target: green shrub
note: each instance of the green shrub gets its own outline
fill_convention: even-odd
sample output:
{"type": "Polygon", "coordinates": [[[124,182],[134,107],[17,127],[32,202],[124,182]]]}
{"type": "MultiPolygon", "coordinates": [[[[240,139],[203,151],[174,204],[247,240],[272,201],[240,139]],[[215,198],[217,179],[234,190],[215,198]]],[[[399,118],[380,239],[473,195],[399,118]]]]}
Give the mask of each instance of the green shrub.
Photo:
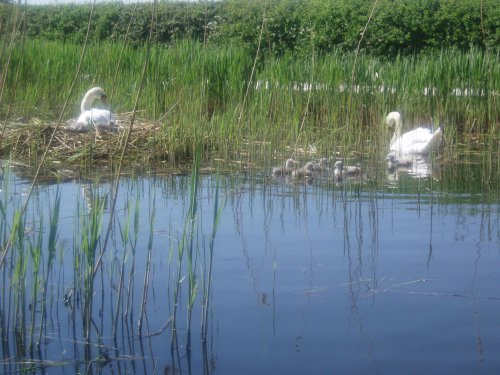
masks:
{"type": "MultiPolygon", "coordinates": [[[[151,21],[154,17],[154,38],[157,43],[168,44],[180,39],[190,39],[198,41],[208,41],[219,44],[236,43],[255,53],[262,35],[261,50],[280,56],[286,52],[307,55],[313,50],[320,53],[327,53],[335,50],[352,51],[357,47],[363,30],[368,22],[374,2],[369,0],[257,0],[253,1],[235,0],[226,0],[215,2],[183,3],[162,2],[158,4],[152,18],[153,6],[149,4],[126,5],[122,3],[106,3],[96,5],[91,26],[91,37],[96,41],[126,41],[136,44],[142,44],[149,34],[151,21]]],[[[378,56],[410,55],[430,50],[438,51],[449,47],[464,50],[475,47],[496,52],[500,51],[500,2],[496,0],[379,0],[360,45],[365,52],[378,56]]],[[[56,6],[28,6],[24,8],[26,22],[24,31],[27,36],[53,40],[62,40],[80,43],[85,37],[90,11],[90,5],[61,5],[56,6]]],[[[2,19],[7,20],[13,13],[14,5],[2,5],[1,12],[2,19]]],[[[6,22],[1,22],[0,28],[7,29],[6,22]]]]}

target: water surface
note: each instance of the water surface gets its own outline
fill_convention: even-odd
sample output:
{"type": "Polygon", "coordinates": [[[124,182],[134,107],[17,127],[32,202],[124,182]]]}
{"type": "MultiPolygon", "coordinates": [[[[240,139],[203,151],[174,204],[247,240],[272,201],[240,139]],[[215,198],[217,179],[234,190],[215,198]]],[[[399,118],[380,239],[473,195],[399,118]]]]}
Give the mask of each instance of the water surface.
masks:
{"type": "MultiPolygon", "coordinates": [[[[102,249],[109,218],[111,182],[74,181],[60,184],[37,186],[26,216],[27,238],[35,244],[39,232],[47,233],[46,224],[58,190],[61,196],[57,261],[47,277],[47,299],[34,298],[33,258],[27,255],[26,276],[19,281],[16,271],[21,255],[14,246],[2,271],[2,364],[4,372],[32,368],[53,373],[97,373],[330,374],[334,373],[491,374],[500,371],[500,337],[499,330],[500,302],[498,270],[500,266],[499,188],[487,181],[498,181],[498,167],[435,165],[424,173],[409,170],[387,175],[383,166],[373,176],[336,183],[327,176],[309,182],[270,178],[267,170],[252,176],[241,173],[201,176],[192,221],[190,217],[191,176],[150,176],[122,179],[117,200],[117,213],[103,258],[103,263],[94,281],[93,304],[93,325],[88,346],[84,337],[82,275],[75,264],[81,251],[82,217],[89,215],[91,196],[104,201],[104,215],[98,251],[102,249]],[[207,341],[201,339],[202,307],[208,289],[207,341]],[[30,329],[33,325],[36,337],[42,326],[40,350],[29,350],[30,329]],[[214,222],[214,210],[222,208],[213,243],[213,257],[210,253],[214,222]],[[144,306],[142,337],[137,330],[143,302],[144,306]],[[21,299],[12,291],[22,287],[27,291],[21,299]],[[178,253],[184,242],[192,252],[178,253]],[[129,217],[130,229],[127,239],[123,239],[129,217]],[[190,304],[190,281],[195,294],[190,304]],[[32,315],[33,301],[37,301],[37,311],[32,315]],[[154,241],[148,252],[150,232],[154,241]],[[209,286],[210,258],[213,266],[209,286]],[[45,303],[46,319],[40,314],[45,303]],[[172,341],[174,325],[177,341],[172,341]],[[17,326],[24,321],[25,331],[17,326]]],[[[16,173],[3,180],[2,204],[8,223],[29,187],[16,173]]],[[[43,249],[42,264],[48,260],[43,249]]]]}

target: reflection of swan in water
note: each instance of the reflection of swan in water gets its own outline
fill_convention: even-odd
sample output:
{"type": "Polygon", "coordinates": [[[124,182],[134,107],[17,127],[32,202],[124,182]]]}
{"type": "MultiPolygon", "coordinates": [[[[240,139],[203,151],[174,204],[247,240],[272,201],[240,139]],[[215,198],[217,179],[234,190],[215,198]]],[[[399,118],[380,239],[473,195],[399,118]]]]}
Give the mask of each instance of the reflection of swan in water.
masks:
{"type": "Polygon", "coordinates": [[[85,206],[87,213],[91,213],[93,209],[106,209],[108,205],[108,200],[109,192],[106,192],[103,187],[96,184],[88,183],[80,186],[80,190],[85,202],[85,206]]]}
{"type": "Polygon", "coordinates": [[[295,162],[293,159],[290,159],[286,160],[285,165],[281,166],[273,167],[272,171],[273,175],[278,176],[288,175],[292,173],[293,169],[293,166],[295,162]]]}
{"type": "Polygon", "coordinates": [[[94,101],[97,100],[101,101],[102,103],[106,103],[107,97],[103,89],[99,87],[95,87],[89,90],[88,90],[83,99],[81,105],[81,113],[77,120],[69,127],[73,130],[80,131],[88,131],[95,127],[98,130],[115,130],[115,118],[110,110],[94,108],[92,106],[94,101]]]}
{"type": "MultiPolygon", "coordinates": [[[[411,159],[412,163],[408,165],[404,166],[399,166],[391,168],[387,168],[387,177],[389,181],[394,182],[398,181],[401,175],[406,175],[412,178],[418,179],[431,177],[435,180],[439,180],[439,169],[437,165],[433,165],[428,159],[427,157],[418,157],[411,159]]],[[[402,160],[408,160],[407,158],[402,160]]],[[[390,153],[388,157],[390,157],[390,153]]]]}
{"type": "Polygon", "coordinates": [[[300,168],[293,170],[291,174],[292,178],[308,178],[313,176],[314,172],[314,166],[312,162],[307,162],[306,165],[300,168]]]}
{"type": "Polygon", "coordinates": [[[401,135],[402,119],[400,112],[392,112],[388,114],[386,121],[389,128],[395,127],[393,136],[390,142],[390,150],[400,156],[406,154],[417,154],[426,155],[440,146],[442,139],[442,127],[438,128],[433,134],[430,129],[421,127],[414,129],[401,135]]]}
{"type": "Polygon", "coordinates": [[[433,169],[431,164],[427,158],[418,158],[412,163],[411,168],[408,169],[408,173],[409,175],[414,177],[415,178],[423,178],[432,176],[433,169]]]}

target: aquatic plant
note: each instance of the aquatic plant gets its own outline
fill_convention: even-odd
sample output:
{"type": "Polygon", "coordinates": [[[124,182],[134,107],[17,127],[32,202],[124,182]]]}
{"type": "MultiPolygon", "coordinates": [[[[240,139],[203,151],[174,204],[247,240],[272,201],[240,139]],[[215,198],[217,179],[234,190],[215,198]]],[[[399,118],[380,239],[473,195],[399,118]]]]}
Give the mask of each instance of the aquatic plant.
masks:
{"type": "Polygon", "coordinates": [[[203,263],[205,266],[203,270],[203,294],[202,307],[201,330],[201,338],[205,343],[208,337],[209,311],[211,299],[212,287],[212,275],[214,251],[216,234],[219,226],[223,209],[224,209],[225,201],[219,202],[220,196],[219,197],[220,182],[219,178],[217,178],[214,196],[212,228],[208,250],[208,254],[203,254],[205,255],[203,263]]]}
{"type": "MultiPolygon", "coordinates": [[[[254,57],[239,46],[212,47],[196,42],[182,41],[171,47],[153,46],[143,89],[137,105],[138,117],[130,139],[134,145],[126,155],[149,164],[192,157],[193,144],[201,142],[206,150],[220,157],[257,152],[256,148],[247,145],[260,143],[260,154],[279,156],[287,153],[287,147],[307,149],[311,144],[320,153],[331,154],[340,148],[346,152],[366,147],[370,149],[386,147],[388,142],[384,127],[385,115],[394,109],[402,112],[406,120],[405,124],[422,123],[445,126],[447,143],[457,143],[465,133],[490,134],[493,138],[500,133],[500,110],[497,102],[500,83],[499,62],[494,54],[473,49],[466,53],[446,49],[439,53],[397,58],[393,61],[380,60],[362,53],[358,56],[334,51],[327,55],[314,54],[304,58],[289,54],[278,57],[260,55],[253,74],[254,57]]],[[[63,83],[70,81],[71,68],[78,58],[79,47],[75,45],[25,40],[23,44],[15,44],[11,63],[19,67],[17,76],[10,69],[5,84],[17,86],[14,104],[8,112],[5,105],[1,105],[1,113],[9,114],[9,125],[3,134],[2,154],[10,152],[17,158],[36,160],[47,141],[47,126],[56,114],[67,92],[63,83]],[[27,125],[16,123],[15,116],[22,116],[29,121],[27,125]],[[40,77],[35,81],[28,79],[35,71],[40,77]]],[[[141,80],[134,72],[140,72],[144,63],[145,48],[133,48],[124,44],[103,44],[90,47],[82,65],[82,74],[72,96],[76,114],[81,95],[92,82],[98,82],[110,93],[109,98],[121,124],[126,126],[131,117],[125,113],[134,106],[133,95],[141,80]],[[121,79],[112,80],[117,73],[121,79]],[[119,65],[112,63],[119,58],[119,65]]],[[[120,134],[104,134],[99,137],[70,134],[60,131],[53,144],[50,158],[87,164],[96,159],[118,160],[123,139],[120,134]]],[[[11,92],[6,90],[2,104],[12,102],[11,92]]]]}
{"type": "Polygon", "coordinates": [[[82,254],[81,270],[82,280],[81,289],[83,293],[83,324],[84,338],[90,342],[92,324],[93,310],[94,282],[94,270],[102,228],[102,222],[105,204],[105,200],[100,197],[95,193],[91,191],[89,213],[82,210],[81,219],[81,235],[74,239],[79,242],[75,244],[77,252],[82,254]]]}
{"type": "Polygon", "coordinates": [[[182,288],[181,284],[185,278],[183,264],[186,263],[186,270],[188,283],[187,300],[187,348],[190,349],[191,341],[191,326],[192,312],[198,289],[196,278],[196,265],[193,258],[195,255],[194,241],[196,234],[198,198],[199,178],[199,171],[201,156],[201,149],[198,149],[194,163],[191,178],[189,201],[187,213],[185,217],[183,229],[181,237],[178,241],[176,262],[178,263],[174,280],[173,297],[172,331],[171,342],[175,348],[178,344],[178,324],[177,317],[182,288]]]}

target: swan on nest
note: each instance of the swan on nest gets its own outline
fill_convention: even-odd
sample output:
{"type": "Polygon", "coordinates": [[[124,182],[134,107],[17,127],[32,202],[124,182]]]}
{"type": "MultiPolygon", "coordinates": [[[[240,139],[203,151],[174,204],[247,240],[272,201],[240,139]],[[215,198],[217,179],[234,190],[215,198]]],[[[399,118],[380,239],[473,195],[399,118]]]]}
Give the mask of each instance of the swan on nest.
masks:
{"type": "Polygon", "coordinates": [[[114,116],[110,110],[105,109],[93,108],[92,106],[95,100],[98,100],[103,103],[106,103],[107,97],[104,90],[99,87],[95,87],[87,91],[81,103],[81,113],[77,120],[69,126],[72,130],[85,132],[94,128],[98,130],[116,130],[116,121],[114,116]]]}

